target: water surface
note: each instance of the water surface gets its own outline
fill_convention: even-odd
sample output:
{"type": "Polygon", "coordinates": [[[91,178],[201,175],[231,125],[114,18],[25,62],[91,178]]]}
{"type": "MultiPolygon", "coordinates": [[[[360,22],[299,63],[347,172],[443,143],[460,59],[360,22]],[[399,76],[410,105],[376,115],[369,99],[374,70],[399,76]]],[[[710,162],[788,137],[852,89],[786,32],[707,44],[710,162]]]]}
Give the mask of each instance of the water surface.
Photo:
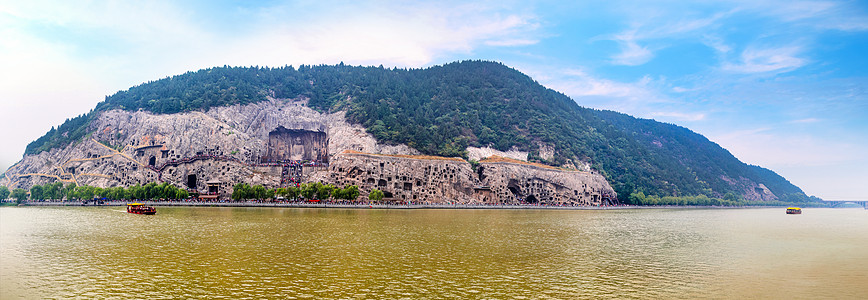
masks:
{"type": "Polygon", "coordinates": [[[671,209],[592,211],[512,210],[376,210],[348,209],[160,207],[156,216],[126,214],[120,207],[0,207],[0,298],[236,298],[468,298],[527,299],[554,298],[868,298],[868,211],[861,209],[805,209],[802,215],[785,215],[783,209],[671,209]]]}

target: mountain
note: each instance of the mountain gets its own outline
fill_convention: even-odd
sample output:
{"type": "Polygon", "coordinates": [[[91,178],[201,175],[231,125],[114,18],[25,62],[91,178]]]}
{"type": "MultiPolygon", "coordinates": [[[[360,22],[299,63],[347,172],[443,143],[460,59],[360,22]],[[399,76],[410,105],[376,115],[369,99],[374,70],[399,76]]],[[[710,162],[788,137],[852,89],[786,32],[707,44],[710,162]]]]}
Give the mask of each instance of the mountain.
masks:
{"type": "Polygon", "coordinates": [[[217,107],[254,104],[275,99],[304,99],[307,106],[323,113],[345,112],[346,119],[352,124],[360,125],[381,144],[406,145],[422,154],[470,159],[478,149],[527,154],[526,159],[532,162],[574,169],[592,169],[604,176],[622,201],[628,201],[630,193],[641,192],[646,195],[679,196],[737,197],[748,200],[802,200],[808,198],[801,190],[773,171],[741,162],[725,149],[687,128],[646,119],[636,118],[617,112],[584,108],[566,95],[542,86],[531,78],[500,63],[484,61],[463,61],[422,69],[395,69],[333,65],[270,68],[266,67],[217,67],[170,77],[142,84],[109,96],[91,112],[68,120],[27,146],[25,153],[31,155],[70,145],[93,133],[92,123],[101,113],[112,110],[141,111],[162,115],[201,111],[217,107]]]}

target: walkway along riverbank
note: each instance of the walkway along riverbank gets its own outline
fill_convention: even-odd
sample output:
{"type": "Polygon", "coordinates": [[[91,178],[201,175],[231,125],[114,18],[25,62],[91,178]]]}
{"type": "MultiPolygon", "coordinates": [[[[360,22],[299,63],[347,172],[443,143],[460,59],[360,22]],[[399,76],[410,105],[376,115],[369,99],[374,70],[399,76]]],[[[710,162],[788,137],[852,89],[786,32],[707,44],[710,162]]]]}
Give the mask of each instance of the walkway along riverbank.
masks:
{"type": "Polygon", "coordinates": [[[522,209],[545,210],[612,210],[635,209],[711,209],[734,208],[759,208],[782,207],[786,206],[634,206],[630,205],[610,206],[552,206],[530,205],[485,205],[463,204],[384,204],[380,203],[360,204],[338,203],[268,202],[246,201],[211,202],[189,201],[107,201],[99,203],[75,201],[24,201],[20,206],[124,206],[134,202],[152,206],[209,207],[269,207],[292,208],[330,208],[353,209],[522,209]]]}

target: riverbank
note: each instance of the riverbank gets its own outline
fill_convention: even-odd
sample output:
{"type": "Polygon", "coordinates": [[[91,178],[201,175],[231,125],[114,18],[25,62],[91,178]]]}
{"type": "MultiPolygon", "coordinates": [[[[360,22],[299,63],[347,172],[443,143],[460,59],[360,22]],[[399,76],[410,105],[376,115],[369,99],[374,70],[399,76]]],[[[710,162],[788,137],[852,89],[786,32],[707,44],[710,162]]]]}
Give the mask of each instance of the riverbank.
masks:
{"type": "MultiPolygon", "coordinates": [[[[202,207],[270,207],[293,208],[329,208],[352,209],[514,209],[555,210],[612,210],[635,209],[706,209],[737,208],[765,208],[782,206],[635,206],[631,205],[609,206],[552,206],[530,205],[489,205],[467,204],[343,204],[332,203],[268,202],[244,201],[214,202],[183,201],[137,201],[140,203],[151,206],[158,206],[169,207],[173,206],[202,207]]],[[[133,202],[123,201],[107,201],[97,204],[91,202],[85,203],[78,201],[28,201],[21,204],[23,206],[124,206],[133,202]]]]}

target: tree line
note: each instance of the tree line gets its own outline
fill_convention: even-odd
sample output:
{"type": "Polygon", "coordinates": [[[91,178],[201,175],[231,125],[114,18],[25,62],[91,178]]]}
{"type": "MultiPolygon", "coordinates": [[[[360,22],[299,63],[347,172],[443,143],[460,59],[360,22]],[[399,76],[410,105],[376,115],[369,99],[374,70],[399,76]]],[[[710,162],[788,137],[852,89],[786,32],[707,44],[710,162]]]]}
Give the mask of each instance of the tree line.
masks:
{"type": "Polygon", "coordinates": [[[34,201],[49,200],[89,200],[105,198],[111,200],[138,200],[161,199],[185,199],[190,197],[189,193],[185,190],[165,182],[160,184],[154,183],[150,183],[143,185],[137,185],[126,188],[120,187],[103,188],[84,185],[79,186],[74,183],[70,183],[65,185],[61,182],[56,182],[43,185],[34,185],[28,190],[18,188],[11,191],[5,186],[0,186],[0,199],[6,199],[10,197],[19,201],[30,200],[34,201]]]}
{"type": "Polygon", "coordinates": [[[774,201],[749,201],[731,192],[726,194],[721,198],[709,197],[705,195],[691,196],[666,196],[646,195],[642,192],[630,193],[629,199],[629,203],[636,205],[651,206],[734,206],[812,206],[826,206],[821,199],[815,197],[811,198],[805,198],[798,195],[785,195],[774,201]]]}
{"type": "MultiPolygon", "coordinates": [[[[288,200],[327,200],[331,199],[353,201],[357,199],[360,195],[360,191],[357,185],[348,185],[343,188],[339,188],[331,184],[323,184],[319,182],[303,183],[298,187],[293,187],[268,189],[261,185],[255,185],[251,186],[245,183],[239,183],[234,186],[231,199],[238,201],[240,200],[263,199],[273,199],[277,197],[281,197],[288,200]]],[[[369,200],[376,201],[382,200],[384,193],[374,188],[369,194],[369,200]]]]}
{"type": "MultiPolygon", "coordinates": [[[[34,185],[28,190],[17,188],[11,191],[5,186],[0,186],[0,200],[11,198],[19,202],[27,200],[35,201],[50,200],[91,200],[95,199],[120,200],[186,199],[190,197],[188,191],[167,183],[150,183],[143,185],[137,185],[126,188],[122,187],[101,188],[85,185],[78,186],[74,183],[64,185],[61,181],[42,185],[34,185]]],[[[298,187],[268,189],[261,185],[250,186],[244,183],[239,183],[235,185],[231,196],[232,200],[273,199],[277,196],[292,200],[304,199],[309,200],[325,200],[332,199],[354,201],[360,196],[360,191],[357,185],[349,185],[339,189],[333,185],[314,182],[302,184],[298,187]]],[[[369,200],[378,201],[383,200],[384,192],[374,188],[369,194],[369,200]]]]}

